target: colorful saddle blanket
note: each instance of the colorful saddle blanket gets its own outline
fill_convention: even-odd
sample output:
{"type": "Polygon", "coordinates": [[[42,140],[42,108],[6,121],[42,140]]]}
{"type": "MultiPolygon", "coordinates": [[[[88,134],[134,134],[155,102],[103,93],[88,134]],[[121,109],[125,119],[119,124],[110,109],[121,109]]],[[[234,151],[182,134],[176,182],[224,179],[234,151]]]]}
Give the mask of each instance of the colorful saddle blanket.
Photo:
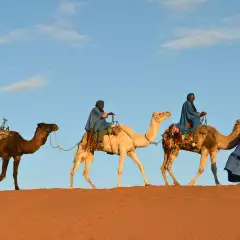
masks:
{"type": "Polygon", "coordinates": [[[169,153],[174,150],[178,150],[181,148],[190,149],[192,148],[193,138],[193,134],[195,133],[191,132],[190,134],[182,133],[176,125],[177,124],[172,124],[166,129],[162,136],[162,143],[164,150],[168,153],[169,153]]]}

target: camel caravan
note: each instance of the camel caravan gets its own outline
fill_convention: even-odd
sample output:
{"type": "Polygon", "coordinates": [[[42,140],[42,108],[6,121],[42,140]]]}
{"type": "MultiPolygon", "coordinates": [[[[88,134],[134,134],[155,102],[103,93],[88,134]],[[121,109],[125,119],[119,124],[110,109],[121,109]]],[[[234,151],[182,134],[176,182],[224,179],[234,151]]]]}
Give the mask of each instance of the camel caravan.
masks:
{"type": "MultiPolygon", "coordinates": [[[[164,153],[161,169],[165,185],[169,185],[166,175],[167,171],[172,179],[174,185],[180,185],[172,172],[172,165],[181,150],[193,152],[200,154],[200,165],[195,177],[190,181],[188,185],[194,185],[198,178],[204,171],[208,156],[210,156],[211,162],[211,168],[215,181],[216,185],[220,184],[217,175],[217,168],[216,164],[217,158],[217,152],[220,150],[228,150],[236,148],[229,158],[224,169],[228,172],[228,180],[231,182],[240,182],[240,120],[236,120],[235,124],[231,133],[225,137],[215,128],[206,124],[206,112],[198,112],[194,104],[195,94],[189,93],[182,107],[180,122],[172,124],[162,133],[162,145],[164,153]]],[[[121,177],[126,156],[130,157],[138,167],[142,175],[145,186],[151,185],[145,176],[144,167],[138,157],[136,152],[137,148],[147,147],[151,144],[159,144],[154,142],[162,123],[171,116],[171,112],[153,112],[152,117],[147,132],[143,134],[136,133],[133,129],[114,120],[114,112],[108,113],[104,112],[104,101],[98,100],[90,113],[85,128],[85,133],[80,141],[77,145],[73,161],[73,166],[70,171],[70,184],[69,188],[73,189],[73,183],[74,175],[81,163],[85,163],[83,175],[92,188],[96,188],[89,176],[89,169],[94,157],[94,151],[100,151],[112,155],[119,155],[117,187],[121,187],[121,177]],[[112,115],[112,122],[107,122],[106,119],[112,115]]],[[[38,123],[32,140],[25,140],[18,132],[9,130],[6,126],[5,128],[6,120],[5,118],[0,130],[0,156],[2,159],[2,171],[0,177],[0,182],[5,178],[9,161],[12,157],[14,160],[13,179],[14,177],[15,190],[19,190],[18,179],[18,168],[22,155],[27,154],[32,154],[38,150],[45,144],[51,133],[59,130],[58,125],[51,123],[38,123]]]]}

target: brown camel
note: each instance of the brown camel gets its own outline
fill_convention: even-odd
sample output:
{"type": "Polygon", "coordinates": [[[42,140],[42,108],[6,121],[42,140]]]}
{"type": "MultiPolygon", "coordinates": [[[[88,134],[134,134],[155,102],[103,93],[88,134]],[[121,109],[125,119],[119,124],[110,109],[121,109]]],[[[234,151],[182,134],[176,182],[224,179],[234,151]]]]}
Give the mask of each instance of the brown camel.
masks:
{"type": "Polygon", "coordinates": [[[161,171],[164,179],[165,185],[169,185],[166,176],[166,170],[168,171],[173,181],[174,185],[180,185],[174,176],[171,169],[173,162],[178,155],[180,150],[195,152],[199,153],[201,155],[200,164],[198,171],[195,177],[190,181],[188,185],[194,185],[199,176],[204,172],[204,170],[208,156],[210,155],[211,163],[211,168],[215,181],[216,185],[219,185],[220,183],[217,176],[217,168],[216,164],[217,156],[217,152],[220,150],[229,150],[234,148],[237,144],[239,139],[240,133],[240,120],[237,120],[234,126],[232,133],[226,136],[223,135],[217,131],[217,129],[211,126],[199,126],[202,128],[200,131],[198,147],[200,148],[199,152],[194,150],[187,144],[181,144],[173,150],[169,152],[167,148],[163,146],[164,152],[164,159],[163,163],[161,167],[161,171]],[[205,127],[205,132],[204,130],[205,127]]]}
{"type": "MultiPolygon", "coordinates": [[[[104,148],[98,151],[119,155],[118,176],[118,182],[117,186],[120,187],[121,185],[121,176],[122,174],[124,161],[126,156],[130,157],[138,167],[143,177],[146,186],[151,185],[146,178],[144,171],[144,167],[139,160],[136,151],[137,148],[141,148],[149,146],[154,140],[160,128],[161,123],[167,119],[171,116],[171,112],[153,112],[151,121],[146,134],[137,134],[134,130],[127,126],[121,124],[121,131],[116,135],[105,135],[103,140],[104,144],[104,148]]],[[[70,172],[70,189],[74,188],[73,187],[73,181],[74,175],[77,169],[81,163],[85,162],[85,166],[83,174],[86,180],[91,186],[94,190],[96,188],[90,179],[88,172],[91,164],[94,158],[93,152],[86,150],[85,146],[87,143],[87,135],[85,134],[82,139],[75,153],[73,162],[73,166],[70,172]]]]}
{"type": "Polygon", "coordinates": [[[19,190],[18,181],[17,176],[18,178],[18,169],[22,154],[32,154],[38,150],[39,150],[41,146],[45,144],[50,133],[58,130],[58,126],[55,124],[38,123],[34,136],[31,140],[25,140],[18,132],[12,131],[7,132],[5,131],[0,132],[0,156],[2,159],[2,171],[0,177],[1,182],[6,176],[7,169],[9,162],[10,158],[14,157],[14,164],[13,175],[15,187],[15,190],[19,190]]]}

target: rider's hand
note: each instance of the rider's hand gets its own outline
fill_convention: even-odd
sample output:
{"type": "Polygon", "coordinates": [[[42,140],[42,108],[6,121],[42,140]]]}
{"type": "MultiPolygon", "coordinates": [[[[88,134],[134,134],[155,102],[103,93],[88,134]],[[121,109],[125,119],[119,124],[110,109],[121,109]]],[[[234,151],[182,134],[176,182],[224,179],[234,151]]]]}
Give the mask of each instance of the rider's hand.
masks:
{"type": "Polygon", "coordinates": [[[201,112],[200,116],[202,117],[206,115],[208,113],[204,112],[201,112]]]}

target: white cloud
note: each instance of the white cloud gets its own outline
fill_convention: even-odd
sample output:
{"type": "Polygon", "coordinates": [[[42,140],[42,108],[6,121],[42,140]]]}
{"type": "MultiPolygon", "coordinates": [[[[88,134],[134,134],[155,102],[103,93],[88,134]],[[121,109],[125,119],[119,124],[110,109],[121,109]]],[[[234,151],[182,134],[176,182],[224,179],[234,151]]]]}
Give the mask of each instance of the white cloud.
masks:
{"type": "Polygon", "coordinates": [[[14,92],[23,91],[28,89],[39,88],[45,85],[46,81],[40,76],[34,76],[26,80],[13,83],[9,85],[0,87],[0,91],[3,92],[14,92]]]}
{"type": "Polygon", "coordinates": [[[76,2],[68,0],[61,0],[59,5],[58,6],[54,15],[54,20],[52,23],[48,24],[40,24],[35,27],[38,34],[40,34],[44,36],[47,36],[53,39],[66,42],[70,42],[73,44],[79,44],[89,39],[88,38],[87,36],[80,33],[79,32],[73,25],[71,21],[71,18],[76,14],[77,8],[86,2],[80,1],[76,2]]]}
{"type": "Polygon", "coordinates": [[[4,35],[0,35],[0,44],[5,44],[18,41],[21,41],[40,36],[44,37],[48,37],[54,40],[66,42],[73,44],[79,44],[79,45],[89,39],[86,35],[80,33],[72,23],[71,18],[75,15],[77,11],[77,7],[81,6],[81,5],[87,3],[82,1],[75,2],[68,0],[61,0],[54,13],[52,22],[48,23],[44,23],[38,24],[29,28],[23,29],[16,29],[11,31],[4,35]]]}
{"type": "Polygon", "coordinates": [[[5,34],[0,36],[0,44],[5,44],[17,41],[21,41],[26,40],[30,38],[30,30],[28,29],[17,29],[13,30],[5,34]]]}
{"type": "Polygon", "coordinates": [[[36,29],[39,34],[51,37],[53,39],[68,42],[72,42],[72,43],[85,41],[89,38],[86,36],[81,34],[75,29],[71,27],[67,27],[59,25],[50,25],[52,24],[47,25],[41,24],[43,25],[38,25],[37,24],[36,29]]]}
{"type": "Polygon", "coordinates": [[[170,10],[180,12],[187,12],[206,2],[208,0],[147,0],[150,2],[155,2],[165,7],[170,10]]]}
{"type": "Polygon", "coordinates": [[[57,15],[62,16],[72,16],[76,14],[76,3],[67,1],[61,1],[57,9],[57,15]]]}
{"type": "Polygon", "coordinates": [[[162,44],[161,47],[164,48],[172,50],[180,50],[190,48],[205,46],[209,46],[227,42],[235,40],[240,40],[240,28],[234,28],[228,27],[230,28],[225,28],[203,29],[187,29],[183,30],[183,29],[180,30],[175,33],[176,38],[162,44]]]}

